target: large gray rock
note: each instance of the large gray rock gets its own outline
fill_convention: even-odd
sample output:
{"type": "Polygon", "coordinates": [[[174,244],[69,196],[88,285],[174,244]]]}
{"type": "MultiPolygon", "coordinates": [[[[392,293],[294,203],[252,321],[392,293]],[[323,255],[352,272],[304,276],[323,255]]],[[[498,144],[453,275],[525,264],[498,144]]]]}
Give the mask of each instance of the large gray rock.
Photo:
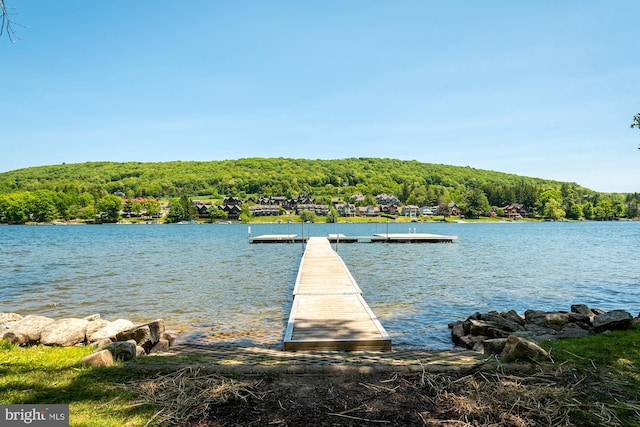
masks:
{"type": "MultiPolygon", "coordinates": [[[[87,342],[96,342],[102,340],[91,340],[90,337],[93,337],[94,334],[101,329],[113,322],[103,319],[96,319],[96,320],[89,321],[86,331],[87,342]]],[[[109,339],[108,337],[103,339],[109,339]]]]}
{"type": "Polygon", "coordinates": [[[594,314],[588,306],[584,304],[575,304],[570,307],[572,313],[577,313],[592,317],[594,316],[594,314]]]}
{"type": "Polygon", "coordinates": [[[138,345],[144,348],[147,353],[159,342],[165,332],[165,324],[163,319],[157,319],[155,321],[140,325],[120,333],[115,337],[119,341],[124,341],[132,339],[135,340],[138,345]]]}
{"type": "Polygon", "coordinates": [[[541,327],[550,328],[558,331],[562,329],[566,324],[570,322],[569,313],[561,312],[548,312],[537,310],[527,310],[525,313],[525,319],[527,323],[534,324],[541,327]]]}
{"type": "Polygon", "coordinates": [[[89,355],[82,359],[82,363],[85,365],[94,366],[110,366],[114,365],[114,361],[112,353],[108,350],[101,350],[96,352],[89,355]]]}
{"type": "Polygon", "coordinates": [[[88,333],[87,338],[88,342],[93,342],[100,341],[104,339],[115,339],[116,335],[119,333],[134,327],[133,322],[125,319],[118,319],[114,321],[96,331],[89,335],[88,333]]]}
{"type": "Polygon", "coordinates": [[[473,335],[479,335],[494,338],[506,338],[509,334],[509,332],[502,329],[495,323],[491,321],[477,320],[471,319],[466,322],[470,322],[470,333],[473,335]]]}
{"type": "Polygon", "coordinates": [[[64,318],[56,321],[44,327],[41,333],[40,343],[44,345],[57,346],[61,346],[66,347],[76,345],[84,342],[86,338],[86,330],[89,322],[87,320],[74,318],[64,318]]]}
{"type": "Polygon", "coordinates": [[[3,333],[10,329],[13,324],[18,321],[22,319],[22,316],[16,313],[6,313],[2,312],[4,313],[0,313],[0,338],[3,334],[3,333]]]}
{"type": "Polygon", "coordinates": [[[21,346],[33,344],[37,344],[40,339],[42,330],[48,325],[54,322],[54,319],[42,316],[32,315],[28,315],[18,321],[13,323],[8,330],[4,332],[1,338],[21,346]]]}
{"type": "Polygon", "coordinates": [[[150,328],[146,325],[142,325],[137,327],[121,332],[116,335],[116,341],[127,341],[132,340],[138,345],[144,348],[149,348],[153,347],[152,338],[150,328]]]}
{"type": "Polygon", "coordinates": [[[581,338],[589,336],[595,333],[585,324],[571,323],[564,326],[562,330],[556,335],[557,339],[576,338],[581,338]],[[585,327],[580,326],[584,325],[585,327]]]}
{"type": "Polygon", "coordinates": [[[164,339],[160,339],[160,341],[150,350],[150,354],[156,354],[166,352],[168,351],[170,347],[170,343],[168,340],[164,339]]]}
{"type": "Polygon", "coordinates": [[[507,338],[501,356],[511,360],[541,360],[550,358],[548,352],[533,342],[517,336],[512,335],[507,338]]]}
{"type": "Polygon", "coordinates": [[[500,315],[489,313],[482,315],[481,321],[490,322],[494,327],[506,331],[513,332],[517,331],[524,330],[524,321],[517,316],[522,322],[515,321],[516,317],[512,315],[507,315],[507,317],[503,317],[503,315],[500,315]]]}
{"type": "Polygon", "coordinates": [[[613,310],[602,314],[596,315],[592,322],[594,330],[597,332],[628,329],[631,325],[632,318],[631,314],[623,310],[613,310]]]}
{"type": "Polygon", "coordinates": [[[484,340],[483,343],[484,348],[483,354],[501,354],[503,351],[507,341],[507,338],[497,338],[493,339],[484,340]]]}
{"type": "Polygon", "coordinates": [[[147,353],[160,341],[165,332],[164,320],[158,319],[151,322],[142,324],[122,332],[116,336],[116,340],[119,341],[135,340],[138,345],[145,349],[147,353]]]}
{"type": "Polygon", "coordinates": [[[464,325],[464,323],[459,321],[451,325],[451,333],[452,341],[453,341],[455,345],[459,345],[461,346],[464,345],[460,343],[461,338],[465,336],[469,332],[465,332],[464,325]]]}
{"type": "Polygon", "coordinates": [[[169,346],[173,346],[177,338],[179,332],[167,330],[161,335],[161,340],[167,340],[169,344],[169,346]]]}
{"type": "Polygon", "coordinates": [[[150,329],[153,345],[157,344],[163,336],[166,330],[164,320],[162,319],[158,319],[153,321],[146,324],[150,329]]]}
{"type": "Polygon", "coordinates": [[[20,314],[16,313],[7,312],[4,312],[0,313],[0,324],[16,322],[17,321],[22,320],[23,317],[20,314]]]}
{"type": "Polygon", "coordinates": [[[117,360],[127,361],[132,359],[136,357],[137,351],[137,347],[135,342],[129,341],[116,341],[118,342],[113,342],[105,347],[105,351],[106,350],[110,351],[114,359],[117,360]]]}

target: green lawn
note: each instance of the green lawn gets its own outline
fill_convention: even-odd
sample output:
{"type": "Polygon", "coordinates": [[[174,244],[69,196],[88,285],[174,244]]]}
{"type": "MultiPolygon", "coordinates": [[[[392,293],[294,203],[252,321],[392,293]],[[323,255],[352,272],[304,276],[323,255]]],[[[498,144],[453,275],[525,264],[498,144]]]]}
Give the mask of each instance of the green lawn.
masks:
{"type": "Polygon", "coordinates": [[[144,377],[146,372],[130,370],[122,366],[106,368],[87,367],[80,364],[81,359],[93,351],[93,347],[76,347],[62,348],[37,346],[22,348],[0,340],[0,401],[4,404],[70,404],[70,424],[76,426],[144,426],[152,418],[156,411],[150,405],[138,406],[133,402],[137,395],[126,389],[126,383],[134,379],[144,377]]]}
{"type": "MultiPolygon", "coordinates": [[[[37,346],[22,348],[0,340],[0,404],[70,404],[70,425],[75,426],[139,426],[159,424],[156,415],[168,405],[168,401],[157,405],[145,404],[138,385],[145,384],[157,376],[157,368],[152,372],[139,367],[133,369],[124,363],[111,367],[89,367],[81,365],[80,360],[93,351],[93,347],[76,347],[62,348],[37,346]]],[[[640,426],[640,405],[637,400],[640,395],[640,326],[636,325],[630,330],[584,338],[547,342],[542,345],[550,352],[553,362],[545,362],[534,366],[534,375],[545,379],[546,387],[557,388],[557,394],[571,389],[571,417],[573,425],[597,426],[601,425],[640,426]]],[[[254,375],[250,379],[259,384],[290,380],[288,375],[271,374],[269,378],[259,378],[254,375]]],[[[172,358],[166,358],[167,367],[189,364],[189,359],[181,359],[179,364],[172,358]]],[[[516,393],[511,398],[518,400],[518,393],[527,393],[527,387],[511,387],[509,393],[516,393]]],[[[527,373],[518,377],[506,375],[507,380],[525,383],[527,373]]],[[[482,373],[478,378],[485,378],[482,373]]]]}

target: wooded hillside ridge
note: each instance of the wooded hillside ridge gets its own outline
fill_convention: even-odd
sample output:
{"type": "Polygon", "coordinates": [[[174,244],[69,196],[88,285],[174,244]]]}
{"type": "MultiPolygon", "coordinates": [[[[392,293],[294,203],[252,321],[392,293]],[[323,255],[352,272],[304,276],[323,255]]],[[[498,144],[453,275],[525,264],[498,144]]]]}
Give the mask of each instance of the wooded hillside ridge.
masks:
{"type": "Polygon", "coordinates": [[[117,208],[116,193],[121,199],[175,199],[180,198],[220,200],[226,197],[236,197],[242,200],[258,200],[262,196],[279,196],[290,198],[302,194],[312,194],[316,203],[331,206],[337,199],[348,203],[352,195],[362,195],[356,206],[376,206],[376,195],[391,194],[397,198],[400,206],[436,206],[454,202],[467,217],[477,217],[492,212],[501,215],[500,208],[519,203],[538,216],[555,219],[564,218],[611,219],[638,216],[639,194],[615,194],[599,193],[574,183],[535,178],[473,168],[384,158],[367,158],[363,157],[331,160],[278,158],[246,158],[237,160],[150,162],[91,162],[33,167],[0,173],[0,222],[18,223],[29,221],[43,222],[52,218],[91,218],[104,211],[117,208]]]}

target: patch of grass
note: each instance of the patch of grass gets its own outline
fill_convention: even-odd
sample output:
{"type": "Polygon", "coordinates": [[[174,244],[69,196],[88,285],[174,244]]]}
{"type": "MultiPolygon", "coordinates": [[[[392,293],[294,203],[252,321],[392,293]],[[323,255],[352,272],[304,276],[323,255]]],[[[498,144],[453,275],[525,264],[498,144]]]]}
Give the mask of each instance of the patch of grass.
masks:
{"type": "Polygon", "coordinates": [[[136,397],[135,393],[128,390],[125,384],[135,379],[140,379],[150,375],[144,371],[127,369],[121,366],[96,368],[80,365],[81,359],[93,351],[93,347],[71,347],[65,348],[37,346],[22,348],[0,340],[0,401],[4,404],[70,404],[70,425],[97,426],[144,426],[156,411],[149,405],[137,405],[133,403],[136,397]]]}
{"type": "Polygon", "coordinates": [[[564,370],[573,370],[576,375],[585,379],[577,386],[584,400],[590,408],[583,413],[585,423],[602,423],[611,425],[640,426],[640,406],[637,402],[640,391],[640,325],[636,325],[629,330],[613,332],[590,337],[548,342],[542,344],[550,353],[555,363],[564,370]]]}

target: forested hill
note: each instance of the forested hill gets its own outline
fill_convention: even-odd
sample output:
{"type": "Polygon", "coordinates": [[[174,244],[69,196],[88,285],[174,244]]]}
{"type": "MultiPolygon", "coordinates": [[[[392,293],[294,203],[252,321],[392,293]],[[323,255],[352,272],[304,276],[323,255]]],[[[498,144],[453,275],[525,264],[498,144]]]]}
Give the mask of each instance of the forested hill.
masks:
{"type": "Polygon", "coordinates": [[[183,195],[194,197],[208,197],[258,195],[275,195],[290,196],[305,193],[315,196],[348,197],[353,194],[374,195],[382,193],[395,194],[403,203],[410,199],[416,204],[436,204],[439,198],[455,199],[471,189],[482,189],[494,206],[517,202],[527,203],[522,197],[527,188],[541,190],[549,188],[560,189],[563,185],[583,193],[592,193],[574,183],[566,183],[472,168],[379,158],[356,158],[333,160],[318,160],[275,158],[245,158],[247,159],[202,162],[180,161],[157,163],[125,162],[93,162],[35,167],[0,173],[0,194],[20,191],[51,190],[61,192],[92,193],[94,197],[121,191],[129,196],[150,197],[177,197],[183,195]]]}

